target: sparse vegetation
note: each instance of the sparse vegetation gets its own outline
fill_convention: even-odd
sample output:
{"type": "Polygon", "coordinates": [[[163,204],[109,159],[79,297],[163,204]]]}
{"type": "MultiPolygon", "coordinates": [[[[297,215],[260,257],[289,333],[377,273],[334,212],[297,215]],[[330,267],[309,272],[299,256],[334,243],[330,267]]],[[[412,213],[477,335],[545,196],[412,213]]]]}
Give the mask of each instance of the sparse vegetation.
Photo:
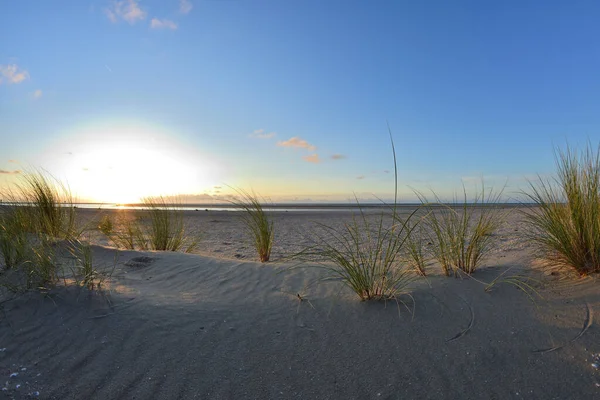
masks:
{"type": "Polygon", "coordinates": [[[54,239],[71,239],[78,236],[75,226],[75,210],[72,196],[68,187],[48,173],[38,171],[24,173],[21,177],[21,182],[16,185],[16,191],[3,196],[10,199],[10,203],[20,205],[19,215],[20,223],[30,232],[43,234],[54,239]]]}
{"type": "Polygon", "coordinates": [[[423,245],[424,231],[420,219],[416,224],[410,227],[410,234],[407,235],[406,240],[407,256],[408,262],[414,269],[419,276],[427,276],[427,266],[429,259],[426,250],[423,245]],[[418,223],[418,230],[417,228],[418,223]]]}
{"type": "MultiPolygon", "coordinates": [[[[485,188],[482,184],[481,193],[474,198],[472,202],[468,203],[466,190],[463,186],[463,202],[455,201],[451,204],[444,204],[434,192],[435,202],[430,202],[422,193],[417,193],[423,206],[428,212],[424,219],[424,223],[428,232],[429,240],[432,244],[431,250],[433,258],[438,261],[445,275],[456,274],[459,270],[468,274],[472,273],[479,267],[491,248],[492,242],[492,236],[503,220],[503,216],[496,206],[503,191],[494,194],[490,191],[486,194],[485,188]]],[[[420,262],[418,253],[414,263],[420,262]]]]}
{"type": "Polygon", "coordinates": [[[253,193],[249,193],[241,189],[236,190],[240,198],[233,202],[234,206],[242,210],[241,217],[251,237],[252,243],[258,255],[261,262],[265,262],[269,261],[272,249],[274,238],[274,225],[272,221],[264,210],[258,196],[253,193]]]}
{"type": "Polygon", "coordinates": [[[116,261],[111,271],[101,271],[96,268],[93,263],[93,255],[91,246],[88,242],[74,241],[68,247],[68,251],[74,261],[74,264],[71,269],[73,278],[77,286],[82,286],[90,290],[101,289],[103,284],[112,274],[116,266],[116,261]]]}
{"type": "Polygon", "coordinates": [[[113,234],[114,230],[114,228],[112,220],[109,215],[104,215],[101,219],[99,223],[98,228],[102,233],[109,237],[113,234]]]}
{"type": "Polygon", "coordinates": [[[409,294],[409,286],[418,276],[413,269],[403,263],[402,256],[403,250],[411,232],[416,227],[410,221],[417,211],[415,210],[403,222],[397,212],[397,166],[395,149],[391,132],[389,131],[393,154],[395,173],[395,197],[390,216],[382,213],[373,225],[357,200],[360,212],[359,217],[354,217],[352,222],[339,229],[325,225],[320,225],[326,233],[314,240],[315,245],[302,252],[301,256],[312,256],[323,262],[320,266],[327,271],[329,280],[338,280],[353,290],[361,300],[376,300],[397,299],[404,294],[409,294]]]}
{"type": "Polygon", "coordinates": [[[143,205],[149,209],[150,223],[147,233],[143,238],[147,237],[149,245],[152,250],[173,251],[178,251],[185,248],[185,252],[191,252],[197,247],[198,239],[190,239],[186,234],[186,230],[183,218],[183,213],[179,207],[179,204],[167,201],[164,197],[150,197],[143,200],[143,205]]]}
{"type": "Polygon", "coordinates": [[[360,208],[360,216],[353,218],[352,223],[345,224],[343,230],[324,225],[320,225],[328,233],[322,236],[318,236],[313,247],[305,250],[305,254],[314,256],[325,262],[321,266],[330,274],[327,279],[338,280],[349,287],[358,295],[361,300],[382,299],[397,299],[400,295],[408,293],[408,288],[417,276],[413,269],[403,264],[400,256],[407,239],[409,226],[406,222],[398,223],[389,216],[386,223],[386,217],[383,213],[377,218],[376,226],[372,224],[364,211],[360,208]]]}
{"type": "Polygon", "coordinates": [[[13,268],[23,261],[25,257],[27,249],[27,233],[21,213],[16,207],[10,206],[4,206],[0,211],[0,251],[4,260],[4,264],[7,269],[13,268]]]}
{"type": "Polygon", "coordinates": [[[540,259],[545,267],[556,267],[577,272],[580,276],[600,271],[600,146],[595,152],[589,144],[584,151],[578,153],[568,147],[565,151],[558,150],[555,156],[558,175],[553,179],[541,179],[536,183],[530,183],[531,192],[524,194],[539,207],[526,212],[530,229],[529,236],[538,246],[540,259]]]}
{"type": "Polygon", "coordinates": [[[109,216],[105,216],[100,220],[99,228],[118,248],[148,250],[193,252],[197,247],[199,242],[199,238],[190,236],[187,231],[183,217],[183,212],[178,203],[169,201],[163,197],[151,197],[143,199],[143,204],[146,210],[137,212],[133,216],[129,215],[121,217],[114,226],[109,216]]]}

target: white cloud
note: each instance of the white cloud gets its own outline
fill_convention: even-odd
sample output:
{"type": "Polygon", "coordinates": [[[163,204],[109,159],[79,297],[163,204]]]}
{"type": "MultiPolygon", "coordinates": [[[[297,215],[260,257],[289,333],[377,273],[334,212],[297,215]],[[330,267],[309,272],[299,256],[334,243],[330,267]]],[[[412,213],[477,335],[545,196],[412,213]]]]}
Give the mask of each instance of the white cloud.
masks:
{"type": "Polygon", "coordinates": [[[320,160],[318,154],[313,154],[311,155],[302,157],[304,161],[312,163],[320,163],[320,160]]]}
{"type": "Polygon", "coordinates": [[[265,130],[263,129],[257,129],[259,130],[254,130],[250,137],[262,139],[269,139],[274,137],[277,135],[276,132],[265,133],[265,130]]]}
{"type": "Polygon", "coordinates": [[[180,0],[180,4],[179,11],[184,14],[188,14],[193,8],[193,7],[192,3],[188,0],[180,0]]]}
{"type": "Polygon", "coordinates": [[[298,137],[293,137],[286,141],[281,141],[277,143],[278,146],[285,147],[304,148],[309,150],[310,151],[315,151],[317,147],[311,144],[310,144],[306,141],[298,137]]]}
{"type": "Polygon", "coordinates": [[[133,25],[137,20],[144,20],[147,14],[144,10],[143,11],[136,0],[121,0],[119,1],[113,1],[110,7],[105,9],[105,13],[110,20],[115,23],[120,19],[124,20],[133,25]]]}
{"type": "Polygon", "coordinates": [[[167,29],[176,30],[179,26],[174,22],[170,20],[165,19],[161,20],[154,17],[151,21],[151,28],[156,29],[167,29]]]}
{"type": "Polygon", "coordinates": [[[33,97],[36,99],[37,99],[41,98],[43,94],[42,92],[43,91],[39,89],[37,90],[33,93],[33,97]]]}
{"type": "Polygon", "coordinates": [[[17,84],[29,78],[29,73],[25,70],[19,70],[19,68],[15,63],[10,65],[0,65],[0,84],[5,82],[9,84],[17,84]]]}

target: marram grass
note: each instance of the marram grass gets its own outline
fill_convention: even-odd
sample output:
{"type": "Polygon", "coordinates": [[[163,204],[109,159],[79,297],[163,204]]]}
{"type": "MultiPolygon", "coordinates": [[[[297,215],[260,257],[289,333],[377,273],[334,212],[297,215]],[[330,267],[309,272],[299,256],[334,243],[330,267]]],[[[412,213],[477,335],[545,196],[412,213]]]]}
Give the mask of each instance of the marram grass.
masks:
{"type": "Polygon", "coordinates": [[[259,198],[256,194],[247,192],[242,189],[235,189],[239,198],[231,203],[242,211],[241,216],[249,234],[253,245],[261,262],[266,262],[270,260],[274,239],[274,223],[264,210],[259,198]]]}
{"type": "Polygon", "coordinates": [[[354,217],[352,223],[348,223],[341,229],[325,225],[321,225],[326,234],[318,236],[315,241],[315,245],[305,250],[302,254],[315,257],[321,262],[321,268],[325,269],[328,275],[327,280],[338,280],[350,288],[362,300],[376,300],[397,299],[402,295],[408,293],[410,285],[417,277],[415,271],[403,262],[401,254],[409,234],[408,230],[410,226],[408,222],[399,223],[391,216],[386,217],[383,213],[377,218],[375,223],[371,222],[368,215],[360,208],[360,216],[354,217]]]}
{"type": "MultiPolygon", "coordinates": [[[[462,272],[470,275],[480,266],[491,249],[493,242],[493,234],[503,221],[503,216],[497,206],[502,190],[495,194],[491,191],[487,191],[482,183],[481,193],[474,198],[472,202],[468,202],[466,190],[463,186],[463,201],[455,201],[450,204],[444,204],[434,192],[435,202],[431,202],[422,193],[417,193],[422,205],[428,212],[424,218],[424,223],[429,235],[429,240],[432,244],[431,249],[432,256],[440,265],[444,274],[448,276],[462,272]]],[[[414,263],[418,263],[421,256],[413,251],[414,263]]]]}
{"type": "Polygon", "coordinates": [[[344,224],[343,228],[321,225],[325,233],[313,239],[314,245],[301,252],[299,256],[320,260],[320,267],[326,271],[326,280],[336,280],[348,287],[362,300],[379,300],[396,299],[405,294],[410,296],[410,286],[418,276],[413,268],[406,264],[402,256],[411,233],[416,225],[410,222],[417,210],[410,214],[407,219],[401,220],[397,212],[397,166],[395,148],[391,132],[388,128],[393,153],[395,186],[394,204],[391,208],[391,215],[380,214],[373,223],[357,201],[360,215],[354,217],[352,223],[344,224]]]}
{"type": "Polygon", "coordinates": [[[594,151],[589,144],[584,151],[578,153],[568,147],[565,151],[557,150],[555,157],[558,175],[553,179],[541,179],[536,183],[530,183],[530,192],[525,194],[537,207],[525,212],[529,227],[529,237],[537,246],[542,264],[547,267],[556,267],[576,272],[580,275],[586,275],[595,272],[600,272],[600,147],[594,151]]]}
{"type": "Polygon", "coordinates": [[[124,216],[115,223],[108,216],[104,216],[97,227],[114,243],[117,248],[146,250],[169,251],[179,251],[192,252],[198,247],[199,237],[190,235],[185,224],[183,213],[178,202],[169,200],[161,196],[144,198],[142,202],[145,210],[136,212],[134,216],[124,216]]]}
{"type": "Polygon", "coordinates": [[[183,212],[180,207],[180,203],[168,200],[160,195],[159,197],[148,197],[143,199],[144,206],[148,208],[149,218],[149,227],[146,226],[147,241],[152,250],[173,251],[179,251],[192,252],[197,246],[199,241],[197,237],[189,236],[186,231],[186,227],[183,217],[183,212]]]}

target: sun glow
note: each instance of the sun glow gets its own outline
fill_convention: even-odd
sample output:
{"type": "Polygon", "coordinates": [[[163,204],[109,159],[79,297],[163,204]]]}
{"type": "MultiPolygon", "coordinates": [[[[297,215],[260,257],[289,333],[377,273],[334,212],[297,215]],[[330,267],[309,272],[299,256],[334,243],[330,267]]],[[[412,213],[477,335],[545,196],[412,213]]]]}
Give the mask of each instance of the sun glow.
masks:
{"type": "MultiPolygon", "coordinates": [[[[221,182],[217,167],[213,161],[196,149],[184,144],[155,128],[128,124],[114,125],[89,128],[69,137],[60,147],[64,149],[60,158],[46,156],[44,162],[53,166],[50,172],[58,170],[58,177],[65,176],[74,195],[85,201],[117,203],[134,203],[147,196],[188,194],[201,193],[221,182]]],[[[55,149],[47,154],[57,154],[55,149]]]]}

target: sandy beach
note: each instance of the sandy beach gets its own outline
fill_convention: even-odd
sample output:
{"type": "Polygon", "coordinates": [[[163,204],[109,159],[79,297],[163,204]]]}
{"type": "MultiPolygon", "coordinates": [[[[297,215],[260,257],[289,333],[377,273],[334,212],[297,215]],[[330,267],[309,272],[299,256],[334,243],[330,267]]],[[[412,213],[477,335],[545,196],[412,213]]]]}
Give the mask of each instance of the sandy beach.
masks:
{"type": "MultiPolygon", "coordinates": [[[[355,294],[337,282],[315,284],[324,273],[309,262],[297,262],[288,257],[309,245],[320,223],[339,227],[353,218],[351,212],[273,212],[276,234],[271,262],[259,264],[237,213],[224,211],[185,211],[185,221],[202,239],[195,254],[118,250],[95,228],[83,235],[93,244],[94,264],[99,268],[109,270],[116,264],[112,277],[101,293],[74,287],[59,287],[46,294],[34,293],[3,299],[0,317],[0,395],[9,398],[74,399],[551,399],[600,399],[600,331],[595,320],[600,309],[600,290],[595,278],[564,279],[562,275],[549,275],[532,268],[534,249],[524,235],[525,225],[521,210],[514,207],[494,237],[495,245],[483,267],[470,278],[446,278],[433,263],[428,276],[415,282],[410,295],[397,302],[361,302],[355,294]],[[514,285],[500,283],[487,292],[483,288],[508,268],[511,274],[528,274],[544,284],[534,302],[514,285]]],[[[101,215],[96,210],[79,210],[82,221],[96,221],[101,215]]],[[[103,211],[117,217],[124,210],[103,211]]]]}

